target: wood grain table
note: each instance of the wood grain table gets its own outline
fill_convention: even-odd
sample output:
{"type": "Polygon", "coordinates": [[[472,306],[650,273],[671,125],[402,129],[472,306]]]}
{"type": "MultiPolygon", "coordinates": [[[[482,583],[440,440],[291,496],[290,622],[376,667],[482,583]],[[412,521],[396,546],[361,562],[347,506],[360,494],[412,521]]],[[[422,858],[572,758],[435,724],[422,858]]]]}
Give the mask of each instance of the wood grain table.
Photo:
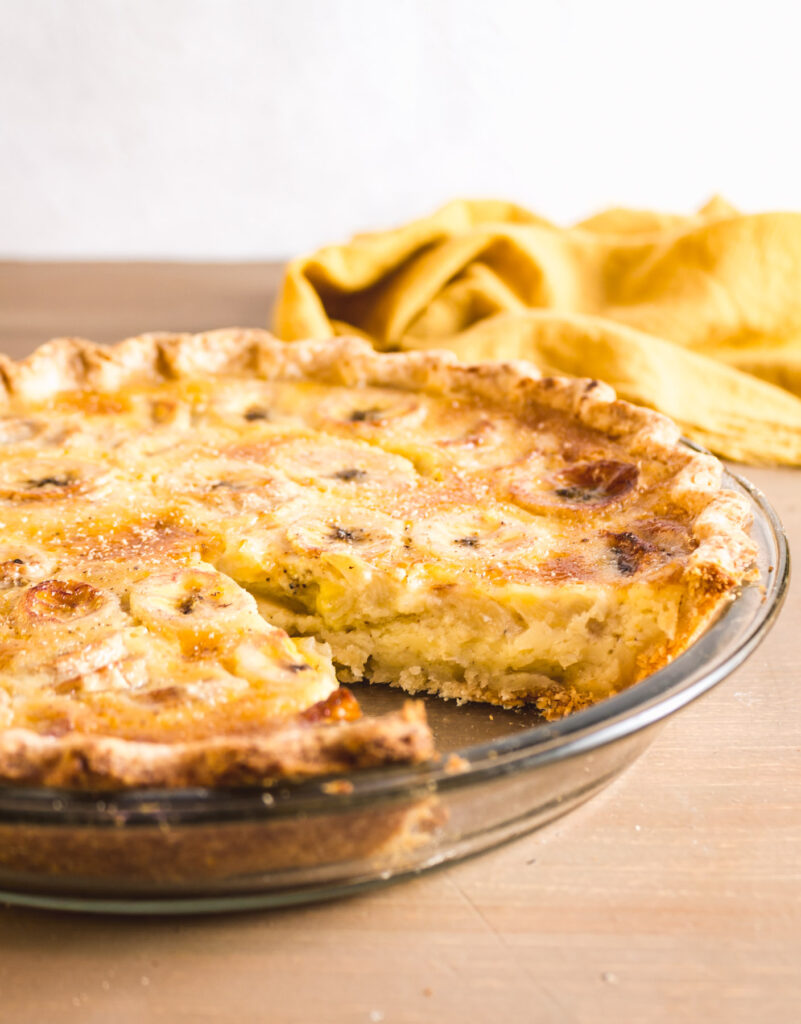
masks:
{"type": "MultiPolygon", "coordinates": [[[[283,1022],[409,1024],[483,1022],[550,1024],[685,1022],[797,1024],[801,1019],[801,594],[795,585],[775,630],[743,668],[704,698],[669,721],[644,756],[602,795],[548,828],[475,860],[372,894],[300,909],[189,919],[122,919],[0,908],[0,1021],[6,1024],[55,1024],[59,1022],[283,1022]]],[[[80,335],[107,342],[144,329],[188,329],[265,323],[280,274],[275,265],[107,264],[0,264],[0,349],[19,356],[54,334],[80,335]]],[[[801,538],[801,471],[750,469],[745,472],[773,500],[797,552],[801,538]]]]}

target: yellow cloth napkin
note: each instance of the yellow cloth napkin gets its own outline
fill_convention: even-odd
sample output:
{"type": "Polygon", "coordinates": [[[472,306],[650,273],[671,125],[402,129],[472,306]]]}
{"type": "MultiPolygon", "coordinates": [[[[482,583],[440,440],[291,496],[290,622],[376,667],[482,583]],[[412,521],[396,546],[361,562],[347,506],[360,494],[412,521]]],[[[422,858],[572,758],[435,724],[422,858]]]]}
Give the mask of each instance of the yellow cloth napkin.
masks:
{"type": "Polygon", "coordinates": [[[359,235],[347,244],[329,247],[289,263],[275,313],[275,331],[286,340],[358,333],[382,349],[448,348],[465,360],[526,358],[545,371],[606,379],[626,399],[656,408],[674,418],[687,434],[725,457],[748,462],[801,465],[801,213],[741,214],[717,198],[694,216],[684,217],[621,209],[610,210],[565,230],[515,205],[498,201],[454,201],[430,216],[393,230],[359,235]]]}

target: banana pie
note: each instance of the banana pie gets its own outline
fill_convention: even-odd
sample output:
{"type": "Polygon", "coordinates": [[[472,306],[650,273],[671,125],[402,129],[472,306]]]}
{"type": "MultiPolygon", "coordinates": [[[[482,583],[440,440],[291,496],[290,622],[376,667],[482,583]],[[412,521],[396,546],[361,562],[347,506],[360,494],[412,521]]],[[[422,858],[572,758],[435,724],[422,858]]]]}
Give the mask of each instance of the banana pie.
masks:
{"type": "Polygon", "coordinates": [[[353,695],[339,684],[361,680],[509,707],[532,703],[549,719],[581,708],[637,682],[685,649],[746,580],[754,557],[745,503],[722,485],[720,463],[681,444],[676,427],[661,415],[620,401],[598,381],[540,377],[529,364],[462,365],[447,353],[378,354],[356,338],[284,344],[262,331],[228,330],[192,336],[145,335],[107,348],[68,338],[51,342],[20,363],[0,362],[0,781],[90,788],[243,784],[430,759],[434,745],[419,703],[380,717],[362,717],[353,695]]]}

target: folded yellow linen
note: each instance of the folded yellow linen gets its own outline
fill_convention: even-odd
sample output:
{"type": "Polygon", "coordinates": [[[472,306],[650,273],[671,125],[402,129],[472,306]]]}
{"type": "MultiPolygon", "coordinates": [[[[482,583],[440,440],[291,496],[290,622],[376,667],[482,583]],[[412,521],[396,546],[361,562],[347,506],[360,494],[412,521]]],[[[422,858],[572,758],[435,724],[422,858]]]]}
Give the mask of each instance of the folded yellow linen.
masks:
{"type": "Polygon", "coordinates": [[[615,208],[565,230],[515,205],[497,201],[454,201],[430,216],[393,230],[360,235],[343,245],[329,247],[289,263],[276,309],[274,330],[285,339],[360,333],[382,349],[448,348],[465,360],[526,358],[546,372],[596,377],[610,382],[622,397],[660,410],[677,420],[686,433],[723,456],[741,461],[801,465],[801,213],[742,214],[718,198],[690,218],[615,208]]]}

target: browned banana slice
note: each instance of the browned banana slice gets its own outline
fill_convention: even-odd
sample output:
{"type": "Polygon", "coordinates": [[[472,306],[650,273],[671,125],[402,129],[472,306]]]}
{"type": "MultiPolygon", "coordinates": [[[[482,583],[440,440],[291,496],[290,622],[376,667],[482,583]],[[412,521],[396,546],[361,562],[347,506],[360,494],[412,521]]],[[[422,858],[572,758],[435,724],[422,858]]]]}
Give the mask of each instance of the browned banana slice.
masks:
{"type": "Polygon", "coordinates": [[[34,629],[47,624],[67,625],[97,614],[107,609],[114,599],[110,595],[83,581],[48,579],[32,586],[22,595],[15,608],[15,622],[19,627],[34,629]]]}
{"type": "Polygon", "coordinates": [[[21,592],[6,591],[4,596],[7,602],[6,622],[15,637],[8,655],[18,667],[35,673],[39,668],[44,669],[46,678],[60,680],[76,677],[84,671],[93,671],[125,656],[122,633],[129,620],[115,594],[80,580],[51,578],[40,582],[21,592]]]}
{"type": "Polygon", "coordinates": [[[578,511],[594,511],[617,505],[636,494],[639,477],[639,471],[636,465],[609,459],[599,459],[577,463],[546,475],[537,472],[537,468],[526,462],[502,471],[498,476],[501,492],[528,511],[545,514],[560,513],[574,515],[578,511]]]}

